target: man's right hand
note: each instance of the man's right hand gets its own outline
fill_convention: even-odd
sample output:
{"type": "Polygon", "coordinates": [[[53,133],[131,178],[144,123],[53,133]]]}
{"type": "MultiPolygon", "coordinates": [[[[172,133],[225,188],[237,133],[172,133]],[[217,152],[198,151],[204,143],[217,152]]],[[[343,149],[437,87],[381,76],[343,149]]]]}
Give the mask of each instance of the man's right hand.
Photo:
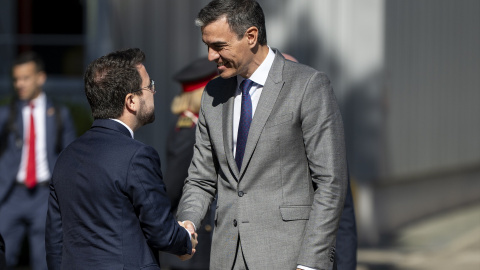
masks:
{"type": "Polygon", "coordinates": [[[188,220],[184,221],[181,223],[183,224],[182,227],[186,228],[191,234],[195,233],[195,227],[193,223],[194,222],[192,222],[188,220]]]}
{"type": "Polygon", "coordinates": [[[178,221],[179,224],[186,229],[191,234],[192,252],[191,254],[177,255],[180,259],[181,260],[183,261],[191,259],[196,251],[196,245],[198,244],[197,233],[195,233],[195,227],[191,221],[186,221],[182,222],[178,221]]]}

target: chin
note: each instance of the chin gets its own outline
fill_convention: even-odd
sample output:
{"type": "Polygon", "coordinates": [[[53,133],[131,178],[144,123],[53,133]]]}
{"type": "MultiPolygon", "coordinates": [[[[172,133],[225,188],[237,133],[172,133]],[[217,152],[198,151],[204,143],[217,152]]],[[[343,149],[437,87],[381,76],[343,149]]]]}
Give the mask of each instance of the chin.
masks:
{"type": "Polygon", "coordinates": [[[232,72],[227,71],[223,71],[219,73],[219,76],[223,78],[223,79],[227,79],[232,77],[236,75],[237,74],[235,74],[232,72]]]}

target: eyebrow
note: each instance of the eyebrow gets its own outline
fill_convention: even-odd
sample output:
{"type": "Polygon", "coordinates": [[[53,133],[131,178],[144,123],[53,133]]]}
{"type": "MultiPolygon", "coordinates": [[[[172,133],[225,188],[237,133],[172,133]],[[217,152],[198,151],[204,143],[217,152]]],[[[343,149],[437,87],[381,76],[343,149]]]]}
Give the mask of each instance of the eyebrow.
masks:
{"type": "Polygon", "coordinates": [[[227,45],[228,43],[224,41],[218,41],[210,43],[208,43],[204,41],[203,43],[208,46],[216,46],[227,45]]]}

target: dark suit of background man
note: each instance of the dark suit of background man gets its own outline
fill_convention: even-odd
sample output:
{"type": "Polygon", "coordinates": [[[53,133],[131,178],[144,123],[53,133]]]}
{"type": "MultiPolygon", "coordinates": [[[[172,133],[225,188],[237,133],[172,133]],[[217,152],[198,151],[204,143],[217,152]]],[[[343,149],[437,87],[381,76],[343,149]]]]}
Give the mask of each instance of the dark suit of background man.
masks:
{"type": "Polygon", "coordinates": [[[42,90],[46,77],[43,60],[35,53],[29,52],[17,56],[12,69],[13,83],[15,94],[10,105],[0,108],[0,232],[4,237],[6,248],[6,262],[8,267],[12,267],[18,264],[21,248],[25,235],[29,238],[30,262],[32,269],[47,269],[45,257],[45,224],[49,190],[48,186],[55,162],[61,150],[69,144],[76,136],[74,126],[68,110],[53,103],[42,90]]]}
{"type": "Polygon", "coordinates": [[[200,11],[196,21],[202,32],[202,39],[208,48],[208,59],[217,63],[220,77],[209,82],[204,91],[199,117],[194,154],[179,206],[178,217],[189,227],[200,223],[214,197],[218,195],[210,264],[210,269],[332,269],[334,263],[336,234],[345,199],[348,183],[348,178],[342,118],[328,77],[323,73],[301,64],[285,60],[279,51],[267,46],[264,14],[258,3],[251,0],[214,0],[200,11]]]}
{"type": "MultiPolygon", "coordinates": [[[[192,159],[195,140],[195,132],[201,100],[202,93],[205,86],[211,79],[218,75],[217,69],[215,63],[208,61],[207,57],[203,57],[193,61],[174,75],[174,80],[181,84],[182,88],[182,92],[173,99],[171,106],[171,112],[177,116],[177,120],[171,129],[167,141],[167,168],[165,174],[165,182],[168,195],[172,203],[172,208],[176,211],[181,197],[185,179],[188,174],[188,168],[192,159]]],[[[181,269],[190,270],[208,270],[209,268],[211,241],[213,230],[213,215],[212,206],[206,215],[207,216],[197,230],[199,243],[197,247],[196,255],[190,260],[186,261],[180,261],[167,253],[163,258],[164,265],[168,265],[170,270],[177,270],[181,269]]]]}
{"type": "Polygon", "coordinates": [[[59,157],[53,173],[48,209],[46,235],[47,264],[50,270],[65,269],[160,269],[158,259],[160,250],[183,256],[187,260],[193,252],[196,244],[195,235],[191,241],[188,231],[179,225],[171,212],[170,205],[162,178],[158,153],[152,147],[135,140],[133,136],[136,129],[154,121],[154,82],[149,76],[143,64],[145,56],[141,49],[128,49],[111,53],[92,62],[88,67],[85,74],[85,92],[92,111],[94,122],[88,131],[69,145],[59,157]]]}

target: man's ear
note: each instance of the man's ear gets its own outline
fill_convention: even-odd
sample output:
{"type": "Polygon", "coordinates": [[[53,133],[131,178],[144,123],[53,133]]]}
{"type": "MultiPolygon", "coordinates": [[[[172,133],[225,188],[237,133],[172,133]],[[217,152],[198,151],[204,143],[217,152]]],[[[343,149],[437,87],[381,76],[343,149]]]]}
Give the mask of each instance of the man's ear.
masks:
{"type": "Polygon", "coordinates": [[[138,109],[138,100],[137,96],[131,93],[130,93],[126,95],[125,100],[125,108],[129,111],[135,114],[138,109]]]}
{"type": "Polygon", "coordinates": [[[256,45],[258,38],[258,31],[257,27],[253,26],[249,28],[248,28],[245,34],[246,35],[249,46],[252,47],[256,46],[256,45]]]}
{"type": "Polygon", "coordinates": [[[39,71],[37,74],[36,78],[37,80],[37,85],[41,86],[39,87],[43,86],[46,81],[47,77],[46,73],[42,71],[39,71]]]}

